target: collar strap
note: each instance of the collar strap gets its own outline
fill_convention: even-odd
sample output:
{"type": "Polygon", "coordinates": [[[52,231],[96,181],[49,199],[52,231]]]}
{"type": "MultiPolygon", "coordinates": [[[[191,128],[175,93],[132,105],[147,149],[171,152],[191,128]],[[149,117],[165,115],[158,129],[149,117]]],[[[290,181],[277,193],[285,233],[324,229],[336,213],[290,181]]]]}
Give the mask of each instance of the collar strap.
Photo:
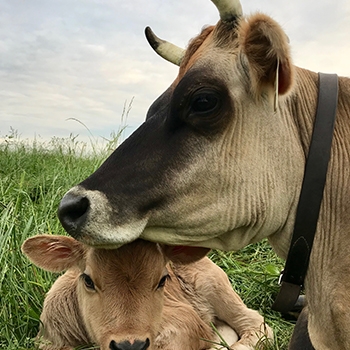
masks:
{"type": "Polygon", "coordinates": [[[287,312],[293,308],[302,288],[307,271],[319,215],[320,208],[322,200],[331,148],[338,98],[338,76],[335,74],[329,74],[319,73],[319,88],[317,110],[308,157],[306,163],[304,177],[297,209],[294,229],[290,247],[284,270],[281,276],[281,288],[271,309],[282,312],[287,312]]]}

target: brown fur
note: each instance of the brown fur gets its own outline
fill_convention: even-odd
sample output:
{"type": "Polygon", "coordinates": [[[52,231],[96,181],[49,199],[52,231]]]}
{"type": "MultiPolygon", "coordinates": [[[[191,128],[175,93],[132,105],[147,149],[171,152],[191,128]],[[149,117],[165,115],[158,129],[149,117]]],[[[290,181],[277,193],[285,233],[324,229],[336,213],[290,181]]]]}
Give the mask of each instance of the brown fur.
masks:
{"type": "Polygon", "coordinates": [[[195,63],[196,57],[198,60],[198,51],[201,47],[203,50],[203,44],[206,39],[210,36],[214,28],[213,26],[208,26],[210,27],[203,28],[203,29],[200,34],[191,40],[189,44],[185,54],[181,62],[180,70],[178,79],[179,78],[184,75],[184,74],[192,65],[194,61],[195,63]]]}
{"type": "Polygon", "coordinates": [[[258,13],[245,21],[241,21],[238,31],[240,44],[250,63],[251,72],[251,76],[255,78],[252,87],[256,94],[261,93],[262,87],[274,81],[276,73],[277,59],[280,61],[279,76],[279,94],[284,94],[288,92],[292,86],[293,76],[293,70],[290,57],[290,50],[285,33],[280,28],[279,24],[266,15],[258,13]]]}
{"type": "Polygon", "coordinates": [[[198,36],[191,40],[181,63],[179,73],[173,85],[175,87],[185,74],[201,57],[214,48],[220,48],[226,51],[231,51],[234,55],[240,49],[243,54],[248,58],[249,63],[246,67],[249,75],[249,79],[251,86],[250,91],[257,100],[263,94],[273,95],[269,98],[273,99],[277,65],[277,60],[279,60],[278,94],[283,95],[288,93],[293,85],[294,75],[294,69],[292,65],[289,45],[287,37],[277,22],[262,13],[258,13],[236,23],[238,27],[234,29],[231,24],[220,21],[217,25],[204,28],[198,36]]]}
{"type": "Polygon", "coordinates": [[[210,323],[221,319],[237,332],[241,339],[233,349],[251,349],[265,333],[271,337],[271,332],[257,312],[247,308],[232,289],[225,273],[207,258],[188,264],[174,263],[166,264],[169,256],[180,261],[182,252],[171,247],[160,248],[157,244],[139,240],[115,250],[87,248],[69,237],[41,235],[28,239],[22,246],[23,252],[39,266],[49,270],[53,265],[56,272],[60,265],[66,268],[69,260],[71,265],[66,273],[58,278],[48,293],[44,303],[41,319],[43,325],[39,334],[42,349],[51,350],[70,348],[82,345],[97,344],[104,350],[108,350],[112,340],[117,343],[125,341],[150,340],[149,350],[174,350],[178,349],[195,350],[210,348],[210,344],[202,339],[215,339],[210,323]],[[89,275],[94,283],[95,290],[87,289],[82,278],[83,272],[89,275]],[[170,277],[165,288],[157,288],[160,279],[168,272],[170,277]]]}

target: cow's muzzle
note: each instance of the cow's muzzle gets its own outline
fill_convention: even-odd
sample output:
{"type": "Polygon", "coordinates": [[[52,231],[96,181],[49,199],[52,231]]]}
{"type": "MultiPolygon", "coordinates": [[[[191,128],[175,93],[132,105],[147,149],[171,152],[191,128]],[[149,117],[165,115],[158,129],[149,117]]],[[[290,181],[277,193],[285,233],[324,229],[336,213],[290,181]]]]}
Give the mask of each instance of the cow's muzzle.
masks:
{"type": "Polygon", "coordinates": [[[90,207],[90,203],[89,199],[85,196],[78,194],[68,192],[63,198],[60,203],[58,210],[58,216],[61,223],[64,228],[69,234],[75,238],[78,236],[82,226],[84,226],[87,219],[87,214],[90,207]]]}
{"type": "Polygon", "coordinates": [[[138,238],[142,233],[149,219],[145,216],[131,215],[121,207],[117,208],[113,208],[106,195],[97,190],[88,190],[79,185],[69,190],[62,199],[58,209],[58,217],[67,233],[76,239],[88,245],[103,248],[117,248],[138,238]]]}

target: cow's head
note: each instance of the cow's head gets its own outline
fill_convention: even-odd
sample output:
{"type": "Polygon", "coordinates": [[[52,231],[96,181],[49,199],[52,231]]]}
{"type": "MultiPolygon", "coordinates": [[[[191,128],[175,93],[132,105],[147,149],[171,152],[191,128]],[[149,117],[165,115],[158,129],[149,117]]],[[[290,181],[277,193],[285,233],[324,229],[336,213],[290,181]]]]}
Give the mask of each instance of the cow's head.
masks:
{"type": "Polygon", "coordinates": [[[147,29],[147,35],[152,46],[167,59],[180,65],[179,74],[171,85],[150,107],[146,120],[105,162],[95,173],[67,193],[60,204],[58,215],[65,229],[74,237],[90,245],[108,247],[119,246],[141,237],[148,240],[178,245],[193,245],[236,250],[247,244],[289,228],[303,171],[304,158],[295,126],[286,110],[289,92],[293,89],[293,73],[287,36],[276,22],[261,13],[246,18],[241,15],[240,5],[233,0],[227,3],[213,0],[219,9],[221,18],[216,26],[205,28],[184,51],[160,40],[147,29]],[[279,108],[275,103],[279,96],[279,108]]]}
{"type": "MultiPolygon", "coordinates": [[[[154,243],[138,240],[115,250],[111,250],[90,248],[70,237],[50,235],[37,235],[26,240],[22,246],[22,250],[32,262],[43,269],[54,272],[61,272],[69,269],[76,274],[75,284],[79,310],[71,310],[81,315],[81,320],[92,343],[101,346],[101,350],[134,349],[155,349],[154,341],[159,332],[162,316],[164,293],[164,286],[169,275],[166,266],[168,259],[180,263],[192,262],[205,256],[209,249],[192,247],[190,252],[185,248],[166,246],[160,246],[154,243]]],[[[55,283],[67,283],[67,279],[63,278],[55,283]]],[[[67,288],[55,289],[65,293],[67,288]]],[[[71,320],[64,320],[67,328],[71,320]]]]}

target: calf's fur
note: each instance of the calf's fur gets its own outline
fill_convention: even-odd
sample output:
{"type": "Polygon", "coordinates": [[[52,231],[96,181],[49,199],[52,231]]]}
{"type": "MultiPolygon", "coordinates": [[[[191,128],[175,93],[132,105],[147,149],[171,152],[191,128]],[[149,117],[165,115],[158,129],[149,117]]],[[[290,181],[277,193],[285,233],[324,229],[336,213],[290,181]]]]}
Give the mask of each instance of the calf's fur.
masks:
{"type": "Polygon", "coordinates": [[[261,349],[265,341],[272,336],[271,329],[265,324],[262,316],[257,312],[246,307],[240,298],[233,290],[225,273],[205,256],[209,249],[202,248],[191,248],[191,256],[186,254],[186,248],[163,246],[142,240],[138,240],[115,250],[90,248],[70,237],[49,235],[37,235],[26,240],[22,246],[23,253],[39,267],[55,272],[67,270],[62,276],[58,278],[46,296],[41,317],[42,326],[39,335],[42,350],[67,350],[77,346],[92,344],[98,345],[102,350],[119,349],[118,344],[131,344],[126,349],[133,349],[132,344],[145,344],[142,349],[157,350],[198,350],[211,348],[211,344],[203,339],[217,340],[209,323],[215,323],[231,345],[231,349],[244,350],[253,349],[261,341],[261,349]]]}

